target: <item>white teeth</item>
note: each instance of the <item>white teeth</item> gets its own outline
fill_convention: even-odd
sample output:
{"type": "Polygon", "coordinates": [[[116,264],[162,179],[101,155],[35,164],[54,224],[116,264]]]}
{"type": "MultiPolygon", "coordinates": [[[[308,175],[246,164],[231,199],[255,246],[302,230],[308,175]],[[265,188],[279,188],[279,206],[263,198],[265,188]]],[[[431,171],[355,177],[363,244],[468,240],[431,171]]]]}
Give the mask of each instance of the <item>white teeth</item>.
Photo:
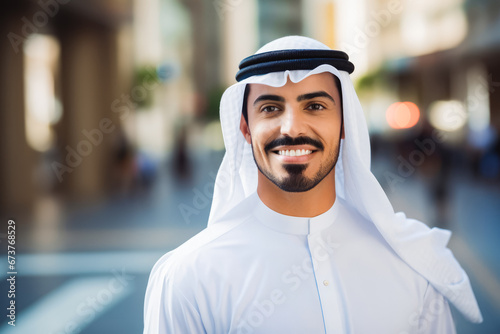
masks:
{"type": "Polygon", "coordinates": [[[301,149],[303,150],[282,150],[278,151],[279,156],[280,155],[289,156],[299,156],[308,155],[312,153],[312,151],[311,150],[307,150],[301,149]]]}

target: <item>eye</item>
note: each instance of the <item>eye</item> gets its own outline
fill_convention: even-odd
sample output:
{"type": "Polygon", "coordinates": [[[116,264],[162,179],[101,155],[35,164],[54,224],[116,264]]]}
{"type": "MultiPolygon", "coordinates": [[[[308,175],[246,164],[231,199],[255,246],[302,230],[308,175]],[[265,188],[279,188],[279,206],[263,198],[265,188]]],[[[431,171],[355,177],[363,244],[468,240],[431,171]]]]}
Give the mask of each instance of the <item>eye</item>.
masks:
{"type": "Polygon", "coordinates": [[[325,108],[324,106],[318,103],[313,103],[311,104],[305,109],[310,110],[324,110],[325,108]]]}
{"type": "Polygon", "coordinates": [[[261,112],[271,113],[279,111],[279,108],[275,106],[266,106],[262,108],[261,107],[261,112]]]}

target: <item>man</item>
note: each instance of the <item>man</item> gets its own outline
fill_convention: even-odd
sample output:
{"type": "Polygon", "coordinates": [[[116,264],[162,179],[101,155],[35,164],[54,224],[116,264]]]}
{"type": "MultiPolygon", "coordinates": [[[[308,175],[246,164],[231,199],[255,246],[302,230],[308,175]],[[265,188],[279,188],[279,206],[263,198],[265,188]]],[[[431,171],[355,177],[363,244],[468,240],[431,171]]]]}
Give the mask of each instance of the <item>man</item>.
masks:
{"type": "Polygon", "coordinates": [[[430,229],[424,224],[394,212],[379,184],[370,171],[370,155],[368,134],[362,110],[349,77],[354,68],[345,53],[331,50],[323,44],[305,37],[291,36],[273,41],[241,62],[236,84],[227,89],[221,100],[221,120],[226,148],[226,153],[218,173],[208,228],[158,261],[151,274],[146,295],[144,333],[455,333],[448,302],[452,303],[471,321],[479,323],[482,319],[467,276],[446,246],[450,233],[444,230],[430,229]]]}

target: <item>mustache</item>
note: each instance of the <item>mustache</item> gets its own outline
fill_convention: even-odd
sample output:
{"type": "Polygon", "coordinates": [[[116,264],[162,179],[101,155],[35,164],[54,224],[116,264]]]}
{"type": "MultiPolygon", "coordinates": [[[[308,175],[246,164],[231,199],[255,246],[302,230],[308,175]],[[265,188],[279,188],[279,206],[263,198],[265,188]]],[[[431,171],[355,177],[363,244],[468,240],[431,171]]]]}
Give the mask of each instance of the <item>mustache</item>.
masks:
{"type": "Polygon", "coordinates": [[[266,152],[276,147],[281,146],[305,145],[311,145],[319,149],[319,150],[323,150],[324,148],[323,144],[320,142],[316,140],[309,137],[306,137],[303,136],[294,138],[290,137],[284,137],[278,138],[272,141],[265,145],[264,149],[266,152]]]}

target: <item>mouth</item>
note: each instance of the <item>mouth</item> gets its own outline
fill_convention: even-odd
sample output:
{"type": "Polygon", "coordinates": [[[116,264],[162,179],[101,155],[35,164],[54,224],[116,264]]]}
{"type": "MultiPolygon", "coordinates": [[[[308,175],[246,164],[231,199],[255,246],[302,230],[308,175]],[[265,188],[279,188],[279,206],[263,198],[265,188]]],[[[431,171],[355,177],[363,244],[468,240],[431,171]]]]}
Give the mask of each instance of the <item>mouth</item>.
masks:
{"type": "Polygon", "coordinates": [[[296,138],[284,137],[275,139],[265,145],[264,150],[267,153],[271,152],[281,156],[295,157],[306,156],[314,153],[319,150],[324,150],[323,144],[319,141],[308,137],[301,136],[296,138]]]}
{"type": "Polygon", "coordinates": [[[291,164],[300,163],[306,163],[310,161],[314,155],[318,150],[318,149],[309,145],[299,145],[295,146],[281,146],[276,148],[271,151],[282,163],[293,163],[291,164]]]}

